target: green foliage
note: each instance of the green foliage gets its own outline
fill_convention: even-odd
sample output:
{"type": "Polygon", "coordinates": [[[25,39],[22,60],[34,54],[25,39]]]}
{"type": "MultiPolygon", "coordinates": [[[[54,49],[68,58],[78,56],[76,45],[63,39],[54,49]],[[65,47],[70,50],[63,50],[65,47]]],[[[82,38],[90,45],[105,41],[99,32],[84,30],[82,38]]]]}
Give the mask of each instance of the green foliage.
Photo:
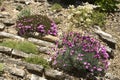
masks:
{"type": "Polygon", "coordinates": [[[31,15],[31,12],[29,8],[26,8],[22,10],[18,16],[18,18],[26,17],[31,15]]]}
{"type": "Polygon", "coordinates": [[[35,56],[33,57],[25,58],[25,61],[31,63],[41,65],[46,68],[50,68],[49,63],[44,59],[42,58],[44,57],[39,57],[35,56]]]}
{"type": "Polygon", "coordinates": [[[70,14],[69,13],[68,19],[72,22],[72,26],[73,25],[76,27],[82,27],[82,28],[86,27],[90,27],[94,25],[97,25],[102,27],[103,25],[104,27],[105,21],[106,16],[105,13],[100,13],[102,12],[96,11],[94,9],[94,5],[88,4],[83,5],[85,6],[78,6],[76,9],[74,6],[70,6],[69,10],[68,10],[70,14]]]}
{"type": "Polygon", "coordinates": [[[101,7],[99,9],[103,11],[110,11],[108,12],[115,11],[117,8],[118,10],[117,4],[119,4],[120,2],[119,2],[115,0],[95,0],[95,4],[99,5],[101,7]]]}
{"type": "Polygon", "coordinates": [[[61,39],[61,47],[59,47],[59,42],[56,43],[56,47],[53,49],[55,52],[55,53],[52,58],[53,64],[54,67],[57,68],[61,69],[67,72],[71,72],[79,75],[83,75],[81,74],[82,72],[87,73],[92,73],[94,75],[100,75],[105,71],[107,70],[109,64],[108,60],[109,56],[107,52],[106,53],[106,48],[97,40],[89,36],[83,35],[82,35],[79,33],[72,32],[64,34],[62,38],[61,39]]]}
{"type": "Polygon", "coordinates": [[[24,52],[29,53],[37,54],[38,52],[37,46],[30,42],[26,41],[19,41],[11,40],[7,40],[5,41],[4,41],[1,43],[0,44],[2,46],[10,47],[11,48],[19,50],[24,52]]]}
{"type": "Polygon", "coordinates": [[[60,4],[56,3],[52,5],[51,10],[54,10],[59,11],[63,8],[62,7],[60,4]]]}
{"type": "Polygon", "coordinates": [[[0,63],[0,75],[3,73],[4,69],[4,64],[2,63],[0,63]]]}
{"type": "Polygon", "coordinates": [[[2,4],[3,0],[0,0],[0,7],[2,4]]]}
{"type": "MultiPolygon", "coordinates": [[[[64,3],[66,5],[72,4],[76,4],[77,1],[84,2],[89,2],[90,4],[94,4],[98,6],[99,6],[99,10],[105,11],[109,12],[114,11],[119,8],[117,6],[118,3],[119,5],[120,1],[114,0],[61,0],[58,2],[64,3]]],[[[56,1],[58,0],[54,0],[56,1]]]]}
{"type": "Polygon", "coordinates": [[[60,24],[61,23],[61,19],[59,18],[55,18],[53,19],[56,24],[60,24]]]}
{"type": "Polygon", "coordinates": [[[102,13],[98,11],[93,11],[92,15],[91,16],[91,24],[94,25],[98,25],[102,27],[105,25],[106,21],[106,16],[108,16],[104,13],[102,13]]]}
{"type": "Polygon", "coordinates": [[[1,44],[0,42],[0,46],[4,46],[12,48],[16,48],[16,47],[18,43],[17,41],[11,40],[4,40],[1,44]]]}
{"type": "Polygon", "coordinates": [[[21,11],[23,9],[21,5],[18,5],[16,8],[16,10],[21,11]]]}

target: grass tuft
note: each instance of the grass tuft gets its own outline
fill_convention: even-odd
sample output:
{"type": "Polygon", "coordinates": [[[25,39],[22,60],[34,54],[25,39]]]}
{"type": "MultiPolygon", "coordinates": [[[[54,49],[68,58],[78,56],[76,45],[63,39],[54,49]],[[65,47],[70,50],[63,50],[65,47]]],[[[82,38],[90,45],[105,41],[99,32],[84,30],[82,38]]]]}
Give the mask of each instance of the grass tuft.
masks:
{"type": "Polygon", "coordinates": [[[25,61],[31,63],[41,65],[45,68],[50,68],[49,63],[48,64],[47,60],[43,59],[43,57],[39,57],[35,56],[33,57],[25,58],[25,61]]]}
{"type": "Polygon", "coordinates": [[[23,41],[21,42],[22,41],[10,40],[5,40],[7,41],[2,41],[4,42],[0,43],[0,46],[4,46],[8,47],[19,50],[24,52],[29,53],[37,54],[38,52],[38,50],[36,45],[32,43],[27,41],[23,41]]]}

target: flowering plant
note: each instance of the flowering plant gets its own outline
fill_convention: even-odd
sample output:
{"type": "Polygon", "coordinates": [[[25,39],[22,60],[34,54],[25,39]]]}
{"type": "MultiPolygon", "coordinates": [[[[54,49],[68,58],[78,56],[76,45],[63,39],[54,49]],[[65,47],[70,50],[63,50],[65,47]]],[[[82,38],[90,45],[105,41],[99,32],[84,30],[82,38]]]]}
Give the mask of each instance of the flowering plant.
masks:
{"type": "Polygon", "coordinates": [[[104,46],[100,44],[100,42],[95,39],[90,37],[91,36],[85,36],[84,34],[84,36],[78,33],[73,32],[69,32],[71,33],[65,34],[64,34],[63,38],[62,36],[62,41],[61,43],[62,47],[59,47],[57,43],[56,47],[54,49],[55,53],[52,58],[53,62],[53,65],[58,68],[62,69],[68,72],[72,72],[70,71],[77,73],[75,72],[79,73],[81,70],[85,72],[85,73],[89,72],[95,74],[97,74],[105,71],[108,67],[108,57],[109,57],[104,46]]]}
{"type": "Polygon", "coordinates": [[[37,32],[41,35],[44,35],[49,34],[55,36],[57,35],[57,28],[56,24],[52,21],[46,16],[38,15],[30,15],[32,16],[27,16],[19,18],[17,22],[16,27],[18,31],[18,34],[22,36],[27,35],[31,33],[37,32]]]}
{"type": "Polygon", "coordinates": [[[106,16],[105,14],[94,10],[96,7],[97,9],[97,6],[90,4],[87,3],[82,6],[79,6],[75,8],[73,5],[69,6],[68,10],[69,14],[68,18],[69,22],[72,22],[72,26],[79,27],[83,27],[81,28],[88,27],[95,25],[103,26],[105,24],[105,20],[106,16]]]}

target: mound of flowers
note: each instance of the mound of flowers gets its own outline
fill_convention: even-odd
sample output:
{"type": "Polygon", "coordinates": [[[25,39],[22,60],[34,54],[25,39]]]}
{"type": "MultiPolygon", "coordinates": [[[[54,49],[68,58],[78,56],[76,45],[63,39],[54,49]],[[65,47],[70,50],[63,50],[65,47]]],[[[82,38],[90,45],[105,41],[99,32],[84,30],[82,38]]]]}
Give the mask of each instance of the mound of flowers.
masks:
{"type": "Polygon", "coordinates": [[[40,36],[41,35],[42,36],[48,34],[55,36],[57,35],[57,27],[55,23],[46,16],[40,15],[30,15],[32,16],[27,16],[19,18],[17,22],[16,23],[16,28],[18,32],[19,35],[24,36],[29,36],[31,33],[38,32],[40,36]]]}
{"type": "Polygon", "coordinates": [[[62,40],[61,42],[57,42],[56,46],[53,50],[55,51],[55,53],[52,57],[52,63],[55,68],[58,68],[65,71],[75,73],[81,74],[81,70],[82,71],[86,73],[91,73],[95,75],[97,74],[97,75],[102,73],[106,71],[108,67],[109,63],[108,60],[109,56],[106,51],[106,48],[97,40],[89,36],[83,35],[79,34],[81,33],[69,32],[71,33],[67,33],[63,35],[62,40]],[[58,45],[58,43],[61,43],[61,46],[58,45]]]}

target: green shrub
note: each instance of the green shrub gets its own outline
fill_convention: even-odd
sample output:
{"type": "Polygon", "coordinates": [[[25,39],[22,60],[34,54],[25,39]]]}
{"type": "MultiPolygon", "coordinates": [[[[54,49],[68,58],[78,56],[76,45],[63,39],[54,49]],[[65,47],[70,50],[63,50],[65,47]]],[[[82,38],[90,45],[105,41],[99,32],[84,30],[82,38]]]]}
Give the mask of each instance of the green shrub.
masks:
{"type": "Polygon", "coordinates": [[[106,21],[106,17],[107,17],[106,13],[102,13],[98,11],[93,11],[92,15],[91,16],[91,23],[92,25],[96,24],[94,25],[100,25],[98,26],[103,27],[105,25],[106,21]]]}
{"type": "Polygon", "coordinates": [[[29,8],[26,8],[24,9],[19,13],[18,18],[26,17],[31,15],[31,12],[29,8]]]}
{"type": "Polygon", "coordinates": [[[119,4],[120,2],[116,0],[95,0],[95,4],[96,4],[101,7],[99,9],[103,11],[109,11],[107,12],[116,11],[114,10],[118,9],[117,4],[119,4]]]}
{"type": "Polygon", "coordinates": [[[52,5],[51,10],[54,10],[59,11],[63,8],[62,7],[60,4],[56,3],[52,5]]]}
{"type": "Polygon", "coordinates": [[[35,56],[33,57],[25,58],[25,61],[30,63],[35,64],[41,65],[46,68],[50,68],[49,63],[44,59],[42,58],[44,57],[39,57],[35,56]]]}
{"type": "Polygon", "coordinates": [[[4,70],[4,64],[2,63],[0,63],[0,74],[1,76],[4,70]]]}
{"type": "Polygon", "coordinates": [[[0,43],[1,46],[5,46],[8,47],[19,50],[24,52],[29,53],[37,54],[38,52],[37,46],[30,42],[25,41],[21,41],[9,40],[5,40],[7,41],[2,41],[4,42],[0,43]]]}
{"type": "Polygon", "coordinates": [[[83,6],[78,6],[76,9],[74,6],[70,6],[69,10],[68,8],[69,14],[68,19],[73,23],[71,24],[75,25],[75,27],[84,27],[82,28],[86,27],[89,27],[96,24],[96,25],[101,26],[103,26],[105,23],[105,19],[106,17],[104,13],[100,13],[100,12],[94,10],[94,8],[95,6],[90,4],[86,4],[83,6]]]}
{"type": "MultiPolygon", "coordinates": [[[[80,3],[85,2],[83,3],[88,2],[91,4],[94,4],[100,7],[99,10],[111,12],[109,11],[114,11],[119,8],[117,6],[118,3],[119,5],[120,1],[115,0],[61,0],[58,2],[64,3],[66,5],[72,4],[76,4],[77,1],[78,1],[82,2],[80,3]]],[[[53,0],[56,1],[58,0],[53,0]]]]}
{"type": "Polygon", "coordinates": [[[35,32],[38,32],[40,36],[45,36],[43,35],[49,34],[55,36],[57,36],[57,25],[51,20],[46,16],[40,15],[32,15],[30,16],[22,17],[18,19],[16,27],[17,31],[18,29],[18,33],[21,37],[22,36],[28,37],[31,36],[32,33],[34,35],[35,32]]]}
{"type": "Polygon", "coordinates": [[[62,40],[61,43],[61,47],[58,46],[59,41],[58,43],[57,43],[55,48],[53,49],[55,52],[54,56],[52,58],[53,62],[53,66],[57,68],[61,69],[67,72],[70,72],[75,73],[81,75],[82,75],[82,72],[87,73],[91,73],[95,75],[101,74],[105,71],[106,71],[108,67],[108,62],[109,64],[108,60],[109,56],[107,52],[106,53],[106,48],[97,40],[89,36],[83,35],[79,34],[81,33],[70,32],[65,34],[64,34],[62,38],[60,39],[62,40]]]}
{"type": "Polygon", "coordinates": [[[0,0],[0,7],[2,4],[3,0],[0,0]]]}

